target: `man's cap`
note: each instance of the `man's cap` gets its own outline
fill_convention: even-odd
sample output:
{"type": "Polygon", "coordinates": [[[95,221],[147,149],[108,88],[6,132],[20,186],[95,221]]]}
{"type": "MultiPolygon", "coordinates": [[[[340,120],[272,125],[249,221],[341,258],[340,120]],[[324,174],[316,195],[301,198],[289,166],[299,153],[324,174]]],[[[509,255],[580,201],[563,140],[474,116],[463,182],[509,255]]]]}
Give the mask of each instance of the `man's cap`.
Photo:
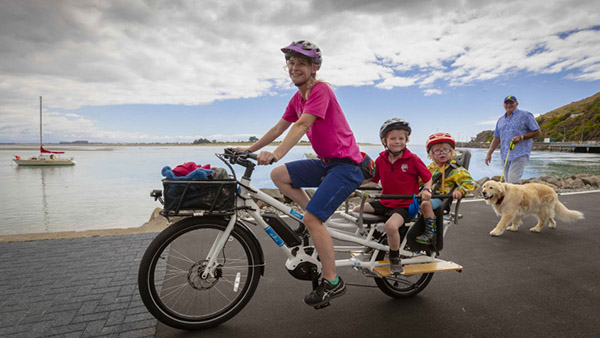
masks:
{"type": "Polygon", "coordinates": [[[507,96],[504,100],[504,102],[511,101],[516,102],[514,103],[518,103],[517,98],[514,96],[507,96]]]}

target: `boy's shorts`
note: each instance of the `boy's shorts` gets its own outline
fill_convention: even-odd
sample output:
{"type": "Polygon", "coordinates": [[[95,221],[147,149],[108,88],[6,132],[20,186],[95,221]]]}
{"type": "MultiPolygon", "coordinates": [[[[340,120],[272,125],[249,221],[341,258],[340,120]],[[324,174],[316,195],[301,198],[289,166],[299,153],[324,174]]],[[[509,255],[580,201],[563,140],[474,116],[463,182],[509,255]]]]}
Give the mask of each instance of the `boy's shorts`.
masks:
{"type": "Polygon", "coordinates": [[[398,209],[390,208],[385,206],[378,200],[374,201],[368,203],[373,207],[374,211],[375,214],[387,216],[388,218],[392,216],[394,214],[398,214],[403,217],[404,223],[405,223],[411,220],[409,216],[409,209],[407,208],[396,208],[398,209]]]}
{"type": "Polygon", "coordinates": [[[346,198],[360,186],[364,179],[363,174],[358,164],[338,163],[325,164],[320,160],[313,159],[309,160],[302,160],[289,162],[285,164],[291,179],[293,188],[318,187],[305,209],[324,222],[333,214],[346,198]]]}
{"type": "Polygon", "coordinates": [[[432,205],[432,209],[434,210],[440,207],[441,206],[443,201],[442,200],[437,198],[432,198],[434,199],[430,199],[430,201],[432,205]]]}

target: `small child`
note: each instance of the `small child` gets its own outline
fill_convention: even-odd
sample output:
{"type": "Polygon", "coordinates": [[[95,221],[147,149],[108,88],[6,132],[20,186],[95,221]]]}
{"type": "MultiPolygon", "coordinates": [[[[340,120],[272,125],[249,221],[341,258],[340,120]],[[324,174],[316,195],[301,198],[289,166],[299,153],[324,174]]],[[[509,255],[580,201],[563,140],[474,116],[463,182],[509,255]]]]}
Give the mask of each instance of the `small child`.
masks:
{"type": "MultiPolygon", "coordinates": [[[[452,160],[455,154],[455,141],[449,133],[440,132],[430,135],[427,141],[426,146],[428,157],[434,161],[428,167],[432,175],[434,181],[440,181],[439,188],[433,193],[442,194],[448,194],[452,189],[456,187],[452,194],[452,198],[455,200],[462,198],[465,194],[474,189],[474,182],[469,172],[464,168],[457,165],[455,160],[452,160]],[[446,171],[450,165],[453,168],[446,178],[446,171]]],[[[433,210],[439,208],[442,204],[442,200],[433,198],[429,201],[424,200],[421,204],[421,209],[425,218],[425,232],[421,235],[417,236],[416,242],[427,245],[435,243],[437,227],[435,214],[433,210]]]]}
{"type": "MultiPolygon", "coordinates": [[[[384,122],[380,129],[380,139],[385,149],[375,161],[375,175],[371,181],[376,183],[381,181],[382,194],[405,195],[419,194],[419,179],[425,183],[421,197],[423,201],[428,201],[431,196],[431,173],[420,159],[406,148],[406,144],[409,140],[411,129],[408,122],[398,118],[393,118],[384,122]]],[[[389,249],[390,267],[392,274],[399,274],[403,273],[399,252],[401,240],[398,230],[405,222],[409,221],[408,208],[412,201],[407,199],[383,199],[364,204],[364,212],[379,214],[388,216],[385,226],[389,249]]],[[[358,212],[360,207],[355,207],[353,211],[358,212]]]]}

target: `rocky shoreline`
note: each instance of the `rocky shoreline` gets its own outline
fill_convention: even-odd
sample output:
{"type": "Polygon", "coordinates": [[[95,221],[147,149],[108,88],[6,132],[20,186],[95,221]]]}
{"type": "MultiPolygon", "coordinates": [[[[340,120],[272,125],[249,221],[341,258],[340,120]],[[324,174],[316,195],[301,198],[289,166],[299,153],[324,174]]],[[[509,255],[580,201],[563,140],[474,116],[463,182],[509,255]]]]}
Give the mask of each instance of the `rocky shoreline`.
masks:
{"type": "MultiPolygon", "coordinates": [[[[600,175],[586,174],[578,174],[576,175],[568,176],[559,178],[546,176],[542,176],[538,178],[533,178],[521,180],[521,184],[530,183],[540,183],[545,184],[553,188],[557,193],[568,192],[586,191],[600,189],[600,175]]],[[[481,187],[486,181],[491,180],[487,177],[484,177],[476,182],[475,189],[471,194],[478,198],[481,197],[481,187]]],[[[493,176],[491,179],[496,181],[500,181],[500,176],[493,176]]]]}
{"type": "MultiPolygon", "coordinates": [[[[532,150],[537,151],[551,151],[572,152],[568,146],[582,146],[587,145],[596,146],[600,143],[597,141],[585,141],[583,142],[533,142],[532,146],[532,150]],[[561,146],[565,148],[561,150],[561,146]]],[[[472,141],[470,142],[457,142],[457,148],[470,148],[489,149],[490,142],[478,142],[472,141]]]]}

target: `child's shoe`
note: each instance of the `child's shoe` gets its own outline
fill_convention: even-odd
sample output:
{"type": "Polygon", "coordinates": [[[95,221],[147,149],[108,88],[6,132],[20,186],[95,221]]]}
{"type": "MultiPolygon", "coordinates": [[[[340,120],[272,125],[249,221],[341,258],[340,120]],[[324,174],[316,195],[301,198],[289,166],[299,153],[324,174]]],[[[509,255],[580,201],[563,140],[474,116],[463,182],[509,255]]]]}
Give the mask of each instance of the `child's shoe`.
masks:
{"type": "Polygon", "coordinates": [[[396,275],[403,274],[404,272],[401,262],[401,261],[400,257],[391,257],[390,260],[390,270],[392,274],[392,275],[396,275]]]}
{"type": "Polygon", "coordinates": [[[436,240],[436,233],[437,229],[436,220],[435,218],[426,218],[425,221],[425,232],[421,235],[417,236],[415,240],[416,242],[421,244],[428,245],[435,244],[436,240]]]}

